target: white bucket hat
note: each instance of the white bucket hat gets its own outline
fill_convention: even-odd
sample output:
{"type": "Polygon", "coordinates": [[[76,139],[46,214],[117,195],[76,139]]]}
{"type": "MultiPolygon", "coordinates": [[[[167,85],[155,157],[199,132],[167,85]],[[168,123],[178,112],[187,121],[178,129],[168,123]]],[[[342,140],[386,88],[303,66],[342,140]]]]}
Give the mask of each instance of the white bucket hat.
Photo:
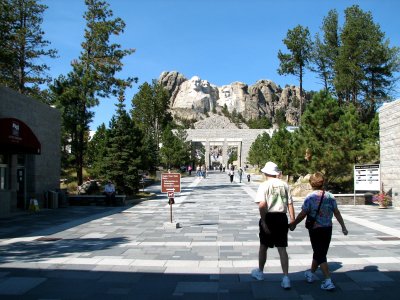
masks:
{"type": "Polygon", "coordinates": [[[274,163],[270,161],[265,164],[264,168],[261,169],[261,172],[269,175],[273,175],[274,176],[279,175],[279,171],[278,166],[274,163]]]}

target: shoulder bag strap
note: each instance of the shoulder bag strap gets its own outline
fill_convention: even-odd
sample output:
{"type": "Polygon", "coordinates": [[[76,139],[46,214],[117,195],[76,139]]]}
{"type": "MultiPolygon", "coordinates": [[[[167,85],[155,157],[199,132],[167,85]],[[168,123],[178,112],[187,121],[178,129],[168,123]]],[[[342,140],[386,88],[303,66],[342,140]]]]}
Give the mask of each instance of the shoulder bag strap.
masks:
{"type": "Polygon", "coordinates": [[[324,189],[320,200],[320,202],[318,208],[315,215],[315,219],[316,219],[318,214],[320,210],[321,205],[324,197],[325,192],[324,189]]]}

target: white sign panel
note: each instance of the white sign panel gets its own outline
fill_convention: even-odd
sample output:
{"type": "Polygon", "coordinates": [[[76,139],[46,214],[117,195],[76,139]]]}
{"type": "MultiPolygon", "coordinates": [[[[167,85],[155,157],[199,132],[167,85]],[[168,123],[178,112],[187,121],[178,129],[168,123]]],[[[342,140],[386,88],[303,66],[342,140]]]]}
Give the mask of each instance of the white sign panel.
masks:
{"type": "Polygon", "coordinates": [[[380,191],[381,184],[380,183],[380,166],[381,165],[377,164],[369,165],[354,165],[354,190],[361,191],[380,191]]]}

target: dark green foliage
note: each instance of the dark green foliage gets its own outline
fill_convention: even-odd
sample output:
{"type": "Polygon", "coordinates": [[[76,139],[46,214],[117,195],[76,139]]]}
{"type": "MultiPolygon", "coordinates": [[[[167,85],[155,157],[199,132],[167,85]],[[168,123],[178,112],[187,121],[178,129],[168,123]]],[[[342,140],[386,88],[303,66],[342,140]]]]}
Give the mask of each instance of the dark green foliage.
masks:
{"type": "Polygon", "coordinates": [[[279,168],[284,174],[291,175],[293,174],[293,161],[294,161],[292,145],[292,134],[283,127],[282,126],[279,130],[275,131],[269,143],[269,159],[277,164],[279,168]]]}
{"type": "Polygon", "coordinates": [[[249,155],[247,159],[250,164],[255,165],[259,168],[269,160],[270,154],[269,150],[270,148],[270,140],[271,138],[269,134],[265,132],[265,133],[262,134],[258,136],[251,146],[249,152],[248,156],[249,155]]]}
{"type": "Polygon", "coordinates": [[[134,52],[132,49],[122,50],[120,45],[109,41],[113,36],[118,35],[124,30],[125,24],[120,18],[113,18],[113,14],[106,2],[95,0],[85,0],[87,10],[84,15],[86,22],[85,37],[79,59],[72,62],[72,70],[67,77],[60,76],[52,89],[55,93],[57,105],[64,111],[63,118],[63,127],[67,140],[71,139],[73,144],[71,149],[77,174],[78,184],[82,184],[82,171],[85,163],[84,158],[87,146],[87,132],[93,116],[91,109],[99,104],[99,98],[119,95],[126,88],[135,80],[131,78],[123,79],[117,78],[116,74],[123,68],[122,58],[134,52]],[[66,113],[70,122],[66,122],[66,113]]]}
{"type": "Polygon", "coordinates": [[[265,116],[261,116],[263,117],[259,117],[256,119],[251,119],[248,121],[246,123],[250,129],[267,129],[272,127],[272,123],[270,119],[265,116]]]}
{"type": "Polygon", "coordinates": [[[283,109],[278,109],[275,113],[274,119],[274,123],[281,127],[286,125],[286,117],[285,110],[283,109]]]}
{"type": "Polygon", "coordinates": [[[190,161],[191,151],[191,147],[190,142],[186,141],[187,135],[186,131],[183,129],[178,129],[175,133],[172,131],[170,126],[167,126],[163,133],[162,138],[162,146],[160,150],[160,155],[162,164],[167,168],[178,167],[183,165],[187,165],[190,161]]]}
{"type": "Polygon", "coordinates": [[[280,62],[280,66],[277,72],[281,75],[293,74],[299,78],[300,88],[300,115],[303,110],[303,77],[307,66],[312,56],[312,42],[309,31],[307,27],[305,28],[299,25],[292,30],[288,30],[286,38],[283,41],[290,53],[284,54],[279,49],[278,56],[280,62]]]}
{"type": "Polygon", "coordinates": [[[317,171],[322,171],[330,181],[334,181],[352,174],[353,164],[362,163],[376,162],[376,157],[371,152],[368,156],[368,150],[374,142],[373,132],[369,132],[367,126],[362,122],[359,114],[353,105],[344,106],[340,107],[335,99],[323,92],[316,94],[303,115],[302,125],[293,144],[296,148],[297,154],[297,171],[302,172],[311,173],[317,171]],[[307,149],[311,150],[312,156],[310,161],[303,159],[307,149]]]}
{"type": "Polygon", "coordinates": [[[144,134],[144,138],[143,143],[148,152],[145,155],[145,165],[152,170],[159,162],[158,153],[159,155],[159,145],[161,141],[161,136],[166,126],[172,122],[172,117],[168,110],[169,110],[169,100],[170,98],[167,92],[155,79],[151,85],[146,82],[140,86],[137,94],[133,97],[132,102],[133,108],[131,112],[132,117],[135,122],[140,128],[144,134]]]}
{"type": "Polygon", "coordinates": [[[338,98],[340,104],[345,103],[353,103],[362,113],[361,118],[368,123],[373,118],[376,110],[383,101],[387,101],[390,95],[390,90],[394,84],[393,73],[399,68],[399,47],[389,47],[389,41],[385,37],[378,24],[375,24],[371,13],[362,11],[359,6],[353,5],[345,10],[345,21],[339,36],[337,33],[337,14],[333,17],[330,23],[324,23],[325,34],[326,34],[325,42],[322,46],[325,52],[321,52],[321,56],[325,55],[325,59],[329,64],[329,83],[333,82],[334,90],[338,98]]]}
{"type": "Polygon", "coordinates": [[[47,6],[40,4],[35,0],[0,0],[0,84],[7,86],[21,93],[41,100],[44,102],[49,102],[47,92],[43,92],[40,87],[41,84],[49,83],[51,79],[46,73],[49,69],[48,65],[41,62],[44,57],[55,58],[57,51],[53,49],[49,49],[50,42],[44,39],[44,33],[41,28],[43,20],[43,14],[47,6]]]}
{"type": "Polygon", "coordinates": [[[113,181],[116,186],[116,189],[122,193],[130,195],[137,191],[139,187],[139,170],[142,169],[141,159],[142,147],[142,135],[140,130],[139,130],[126,111],[123,103],[123,99],[120,99],[117,109],[116,115],[111,119],[106,148],[106,155],[104,158],[104,177],[113,181]]]}
{"type": "Polygon", "coordinates": [[[107,154],[108,134],[109,133],[104,123],[98,127],[94,135],[91,140],[89,140],[86,158],[86,165],[88,166],[90,173],[93,178],[104,179],[107,171],[104,165],[104,160],[107,154]]]}

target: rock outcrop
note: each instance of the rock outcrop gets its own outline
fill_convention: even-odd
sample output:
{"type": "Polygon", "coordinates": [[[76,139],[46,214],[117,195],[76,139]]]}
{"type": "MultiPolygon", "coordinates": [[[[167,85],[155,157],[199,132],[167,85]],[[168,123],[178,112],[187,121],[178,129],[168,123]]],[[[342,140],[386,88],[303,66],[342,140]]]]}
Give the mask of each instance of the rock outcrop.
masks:
{"type": "MultiPolygon", "coordinates": [[[[190,79],[185,78],[181,73],[174,71],[170,72],[164,72],[159,76],[159,81],[169,92],[171,96],[170,103],[171,112],[177,118],[191,120],[200,120],[205,118],[211,113],[216,113],[220,112],[225,108],[228,112],[240,114],[247,120],[265,116],[275,123],[278,114],[284,115],[288,124],[293,125],[298,125],[300,116],[299,106],[300,92],[299,87],[293,86],[287,86],[283,89],[272,81],[268,80],[259,80],[254,85],[248,86],[246,83],[236,82],[219,87],[207,81],[195,76],[190,79]]],[[[308,97],[306,96],[304,102],[307,102],[308,97]]]]}

